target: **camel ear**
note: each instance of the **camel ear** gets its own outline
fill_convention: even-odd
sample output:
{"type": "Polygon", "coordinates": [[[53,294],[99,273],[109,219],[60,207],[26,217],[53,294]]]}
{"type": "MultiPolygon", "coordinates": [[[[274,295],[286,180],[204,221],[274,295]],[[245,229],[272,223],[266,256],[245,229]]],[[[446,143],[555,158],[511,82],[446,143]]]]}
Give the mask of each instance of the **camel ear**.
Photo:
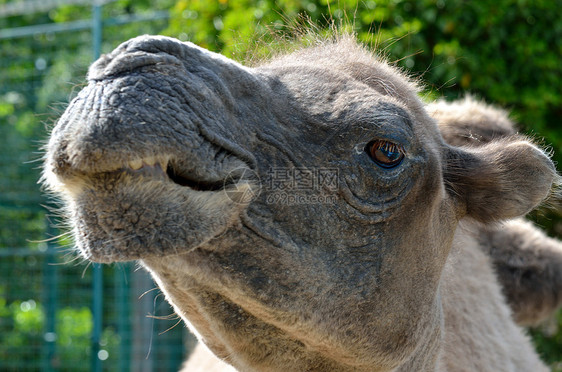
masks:
{"type": "Polygon", "coordinates": [[[467,215],[481,222],[488,222],[513,218],[524,215],[533,209],[548,196],[553,185],[559,178],[553,163],[545,153],[525,139],[519,137],[490,142],[482,146],[457,148],[450,146],[445,164],[444,178],[447,189],[460,203],[465,209],[467,215]]]}

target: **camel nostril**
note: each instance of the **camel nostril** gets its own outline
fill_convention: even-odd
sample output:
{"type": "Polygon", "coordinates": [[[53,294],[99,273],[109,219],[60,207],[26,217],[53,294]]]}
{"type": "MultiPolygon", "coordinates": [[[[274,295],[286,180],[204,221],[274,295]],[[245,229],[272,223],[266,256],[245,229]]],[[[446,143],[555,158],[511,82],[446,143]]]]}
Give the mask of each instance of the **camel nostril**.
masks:
{"type": "Polygon", "coordinates": [[[92,80],[101,80],[138,72],[145,72],[147,68],[162,71],[172,68],[172,69],[183,68],[183,64],[176,56],[165,51],[170,42],[167,39],[154,37],[142,36],[123,44],[111,53],[101,56],[90,68],[88,74],[88,78],[92,80]]]}

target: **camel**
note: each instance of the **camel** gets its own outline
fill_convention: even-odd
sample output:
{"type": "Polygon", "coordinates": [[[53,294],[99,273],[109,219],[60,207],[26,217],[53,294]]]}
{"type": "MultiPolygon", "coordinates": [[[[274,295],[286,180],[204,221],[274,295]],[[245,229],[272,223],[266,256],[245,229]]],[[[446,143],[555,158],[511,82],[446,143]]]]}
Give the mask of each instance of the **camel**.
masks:
{"type": "MultiPolygon", "coordinates": [[[[475,134],[452,130],[463,126],[466,117],[455,114],[454,104],[424,104],[418,97],[418,84],[346,35],[277,57],[256,67],[247,67],[196,45],[161,36],[143,36],[127,41],[94,63],[87,74],[89,83],[69,105],[53,130],[47,148],[43,182],[62,199],[81,256],[97,262],[140,260],[193,333],[219,359],[200,368],[253,371],[547,371],[517,320],[533,322],[546,315],[527,315],[535,299],[524,285],[515,285],[500,270],[514,264],[513,256],[533,257],[532,250],[542,250],[542,264],[559,254],[559,245],[519,219],[546,199],[559,178],[549,155],[525,137],[497,128],[490,133],[473,125],[475,134]],[[541,235],[528,244],[497,245],[527,231],[541,235]],[[466,139],[468,133],[478,144],[451,143],[455,137],[466,139]]],[[[540,309],[549,314],[560,305],[554,294],[540,309]]],[[[206,351],[200,348],[183,369],[192,370],[206,351]]],[[[478,110],[489,114],[488,107],[476,104],[478,110]]]]}

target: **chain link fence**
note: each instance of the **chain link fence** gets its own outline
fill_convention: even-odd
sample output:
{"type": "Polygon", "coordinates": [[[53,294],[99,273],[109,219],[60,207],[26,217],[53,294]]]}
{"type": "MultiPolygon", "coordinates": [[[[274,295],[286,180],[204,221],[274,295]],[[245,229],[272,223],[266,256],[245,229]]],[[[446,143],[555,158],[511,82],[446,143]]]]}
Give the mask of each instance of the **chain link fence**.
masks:
{"type": "Polygon", "coordinates": [[[64,1],[14,1],[0,5],[0,171],[0,330],[0,371],[177,371],[194,341],[145,271],[131,262],[104,266],[86,263],[73,251],[71,238],[52,227],[61,225],[60,213],[41,192],[38,183],[42,161],[41,146],[55,120],[71,97],[79,91],[88,66],[98,53],[109,51],[128,38],[145,33],[160,33],[167,25],[166,2],[152,2],[143,11],[118,2],[64,1]]]}

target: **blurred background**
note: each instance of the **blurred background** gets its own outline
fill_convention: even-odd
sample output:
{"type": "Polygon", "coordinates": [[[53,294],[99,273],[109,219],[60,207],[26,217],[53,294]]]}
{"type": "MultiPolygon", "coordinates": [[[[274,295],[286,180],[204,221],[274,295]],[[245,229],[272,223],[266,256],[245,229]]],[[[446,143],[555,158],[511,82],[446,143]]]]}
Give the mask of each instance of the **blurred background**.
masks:
{"type": "MultiPolygon", "coordinates": [[[[176,371],[192,346],[194,341],[147,274],[132,262],[101,266],[84,263],[72,250],[72,242],[66,233],[51,201],[40,190],[41,147],[57,117],[83,84],[88,65],[101,53],[109,52],[121,42],[140,34],[163,34],[190,41],[238,60],[254,60],[267,57],[266,48],[258,46],[279,41],[271,34],[289,32],[307,16],[321,29],[329,25],[331,19],[358,33],[359,39],[377,49],[392,62],[426,83],[423,99],[454,99],[469,94],[510,110],[520,129],[553,148],[558,163],[562,157],[562,0],[429,1],[381,0],[218,0],[127,0],[107,1],[69,0],[0,1],[0,371],[176,371]]],[[[562,371],[562,334],[559,330],[561,315],[539,328],[529,331],[543,358],[556,371],[562,371]]],[[[542,209],[529,217],[554,236],[562,235],[562,218],[556,211],[542,209]]]]}

